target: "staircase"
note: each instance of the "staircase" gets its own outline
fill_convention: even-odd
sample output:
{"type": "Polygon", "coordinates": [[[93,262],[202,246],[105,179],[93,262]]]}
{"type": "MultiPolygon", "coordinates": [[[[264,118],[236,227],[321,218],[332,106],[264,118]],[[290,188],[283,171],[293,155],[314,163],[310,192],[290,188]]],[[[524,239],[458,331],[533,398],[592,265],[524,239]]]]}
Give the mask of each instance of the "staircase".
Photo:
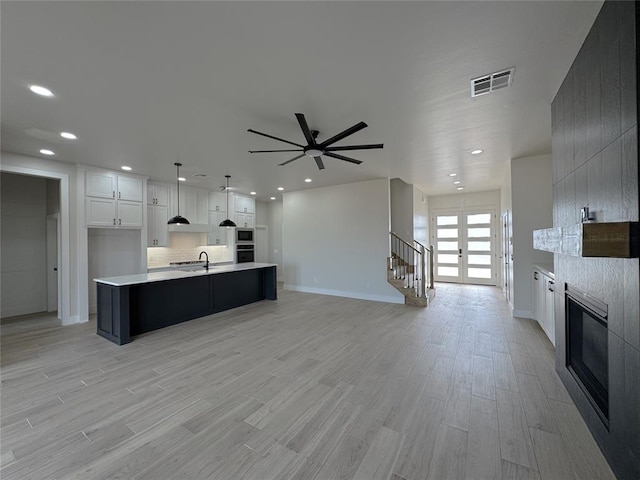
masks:
{"type": "Polygon", "coordinates": [[[407,242],[391,231],[390,238],[391,253],[387,260],[387,281],[405,296],[405,304],[410,305],[426,307],[435,295],[433,280],[433,245],[429,249],[414,239],[412,243],[407,242]]]}

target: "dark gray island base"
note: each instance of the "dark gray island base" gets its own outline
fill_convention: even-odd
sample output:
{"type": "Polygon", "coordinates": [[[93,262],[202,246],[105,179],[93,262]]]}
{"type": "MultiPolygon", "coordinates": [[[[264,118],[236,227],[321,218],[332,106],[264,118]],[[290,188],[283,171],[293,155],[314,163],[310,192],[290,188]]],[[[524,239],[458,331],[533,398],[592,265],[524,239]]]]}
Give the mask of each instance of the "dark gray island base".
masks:
{"type": "Polygon", "coordinates": [[[95,279],[97,283],[97,334],[119,345],[128,344],[133,336],[190,320],[263,300],[276,300],[276,266],[272,264],[241,264],[222,267],[213,267],[210,271],[184,272],[173,271],[95,279]]]}

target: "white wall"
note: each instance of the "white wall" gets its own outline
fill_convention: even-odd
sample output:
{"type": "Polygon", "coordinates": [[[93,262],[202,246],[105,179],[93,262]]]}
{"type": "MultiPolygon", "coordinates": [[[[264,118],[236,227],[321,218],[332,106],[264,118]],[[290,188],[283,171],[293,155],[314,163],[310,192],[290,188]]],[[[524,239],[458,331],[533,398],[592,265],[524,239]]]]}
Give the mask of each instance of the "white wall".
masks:
{"type": "Polygon", "coordinates": [[[389,254],[390,202],[389,181],[385,179],[376,180],[288,193],[283,194],[283,257],[285,289],[397,303],[404,303],[404,297],[386,282],[386,258],[389,254]]]}
{"type": "Polygon", "coordinates": [[[550,154],[538,156],[512,159],[511,164],[511,196],[513,215],[513,259],[514,288],[513,303],[515,316],[532,317],[532,282],[531,265],[537,263],[553,265],[553,254],[533,249],[533,230],[553,227],[552,163],[550,154]]]}
{"type": "Polygon", "coordinates": [[[193,260],[197,260],[201,251],[207,252],[210,263],[226,262],[230,262],[234,261],[233,248],[225,246],[206,246],[207,234],[184,232],[170,232],[168,235],[168,247],[148,247],[146,251],[147,267],[151,268],[156,267],[166,266],[173,262],[193,260]]]}
{"type": "Polygon", "coordinates": [[[401,237],[404,240],[410,243],[413,239],[414,229],[414,214],[413,209],[414,205],[413,192],[413,186],[404,182],[398,178],[390,179],[390,186],[391,230],[401,237]]]}
{"type": "Polygon", "coordinates": [[[268,204],[268,220],[267,224],[269,228],[269,263],[277,264],[277,281],[284,282],[283,255],[283,202],[275,200],[268,204]]]}
{"type": "Polygon", "coordinates": [[[1,260],[1,277],[0,316],[5,317],[47,311],[46,270],[46,181],[42,178],[6,173],[2,173],[0,190],[1,220],[0,244],[1,260]]]}
{"type": "Polygon", "coordinates": [[[429,238],[429,205],[428,198],[424,193],[414,186],[413,189],[413,238],[424,245],[428,248],[430,243],[429,238]]]}
{"type": "Polygon", "coordinates": [[[269,205],[267,202],[259,201],[255,201],[255,225],[268,225],[268,217],[269,205]]]}
{"type": "Polygon", "coordinates": [[[513,280],[513,268],[512,259],[513,247],[512,243],[513,239],[513,227],[512,218],[513,218],[511,182],[511,165],[509,162],[507,171],[500,192],[501,217],[500,226],[502,234],[501,252],[503,256],[501,260],[500,271],[504,270],[505,255],[509,259],[508,270],[505,277],[503,272],[501,276],[501,284],[505,290],[506,297],[511,308],[513,310],[514,285],[513,280]],[[507,241],[504,240],[505,232],[503,231],[505,227],[502,223],[504,215],[506,224],[506,233],[507,241]]]}
{"type": "Polygon", "coordinates": [[[141,252],[139,247],[141,230],[117,229],[101,229],[89,228],[88,233],[88,269],[89,287],[88,291],[89,305],[89,314],[96,313],[97,300],[96,295],[96,283],[92,280],[96,278],[140,273],[140,260],[141,252]]]}
{"type": "Polygon", "coordinates": [[[86,291],[78,288],[79,280],[80,264],[86,270],[86,260],[78,253],[77,216],[77,177],[75,165],[58,161],[33,157],[2,151],[0,155],[0,170],[4,172],[11,172],[20,174],[58,179],[60,183],[60,226],[62,239],[61,248],[60,280],[61,300],[59,307],[59,314],[64,324],[74,323],[89,320],[84,316],[80,319],[79,311],[81,302],[86,300],[86,291]]]}

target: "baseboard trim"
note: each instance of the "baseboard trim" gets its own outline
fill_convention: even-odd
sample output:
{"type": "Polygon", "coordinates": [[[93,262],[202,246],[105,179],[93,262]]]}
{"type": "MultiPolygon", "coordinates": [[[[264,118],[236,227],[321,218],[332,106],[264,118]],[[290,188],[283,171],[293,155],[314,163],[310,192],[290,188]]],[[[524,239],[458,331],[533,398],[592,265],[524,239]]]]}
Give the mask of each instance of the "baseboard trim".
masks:
{"type": "Polygon", "coordinates": [[[399,304],[404,304],[404,297],[398,292],[398,297],[392,296],[366,294],[361,292],[349,292],[317,288],[295,285],[284,284],[283,288],[286,290],[301,292],[349,298],[399,304]]]}
{"type": "Polygon", "coordinates": [[[529,310],[515,310],[514,308],[513,313],[513,317],[523,318],[534,319],[533,311],[529,310]]]}

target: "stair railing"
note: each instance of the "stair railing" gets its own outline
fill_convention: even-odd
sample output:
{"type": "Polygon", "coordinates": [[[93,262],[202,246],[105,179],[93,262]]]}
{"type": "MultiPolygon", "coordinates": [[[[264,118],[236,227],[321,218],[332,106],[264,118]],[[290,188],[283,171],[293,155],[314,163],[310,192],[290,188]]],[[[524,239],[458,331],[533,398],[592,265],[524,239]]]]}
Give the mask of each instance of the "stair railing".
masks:
{"type": "Polygon", "coordinates": [[[390,270],[392,270],[394,279],[403,279],[405,288],[410,288],[414,290],[417,297],[426,297],[426,288],[427,284],[433,289],[433,259],[432,257],[433,247],[427,248],[419,242],[414,240],[414,245],[404,240],[394,232],[390,232],[391,260],[390,270]],[[430,268],[427,271],[427,262],[430,268]]]}

